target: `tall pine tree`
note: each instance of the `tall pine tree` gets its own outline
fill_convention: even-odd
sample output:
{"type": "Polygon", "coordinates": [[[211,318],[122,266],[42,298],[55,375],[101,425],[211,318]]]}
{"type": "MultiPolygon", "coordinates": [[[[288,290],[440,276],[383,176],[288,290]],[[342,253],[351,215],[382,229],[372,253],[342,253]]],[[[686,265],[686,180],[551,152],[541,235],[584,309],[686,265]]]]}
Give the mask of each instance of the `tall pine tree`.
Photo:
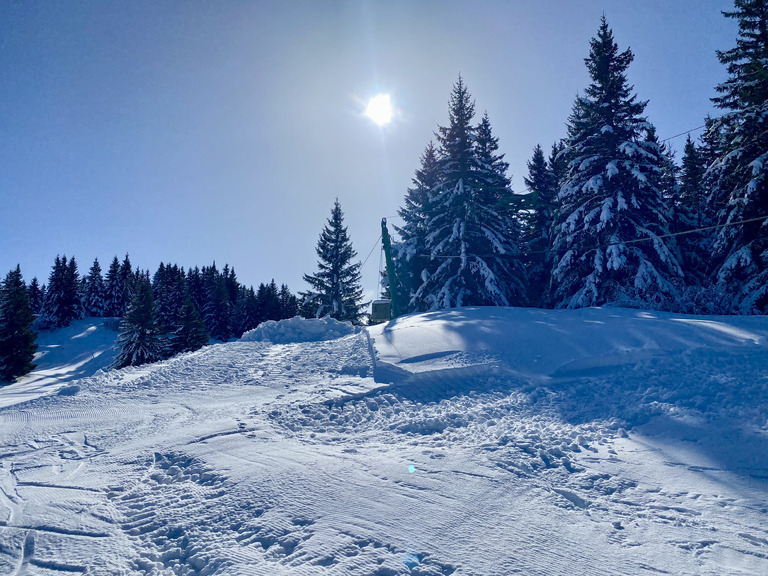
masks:
{"type": "Polygon", "coordinates": [[[305,274],[303,278],[312,288],[308,291],[300,293],[303,299],[302,312],[306,316],[319,318],[328,315],[338,320],[361,324],[365,316],[361,283],[360,263],[352,263],[357,254],[348,235],[347,228],[344,224],[344,215],[337,197],[332,208],[331,214],[320,236],[316,249],[318,257],[317,272],[313,274],[305,274]]]}
{"type": "Polygon", "coordinates": [[[720,229],[714,244],[715,269],[714,274],[717,283],[732,296],[733,302],[742,313],[768,314],[768,0],[735,0],[735,10],[723,14],[738,21],[739,31],[736,46],[728,51],[718,52],[718,58],[727,68],[729,78],[716,88],[720,95],[713,100],[717,106],[729,112],[711,128],[721,133],[724,141],[721,155],[709,167],[708,178],[713,184],[712,198],[725,202],[718,215],[718,221],[725,226],[720,229]]]}
{"type": "Polygon", "coordinates": [[[28,292],[23,280],[20,268],[18,265],[15,270],[10,271],[0,285],[0,380],[10,382],[34,369],[34,354],[37,348],[35,341],[37,335],[32,330],[33,315],[30,305],[28,292]]]}
{"type": "Polygon", "coordinates": [[[641,302],[650,307],[671,308],[675,306],[682,282],[682,272],[671,240],[660,237],[669,232],[669,210],[664,201],[660,187],[664,161],[659,146],[647,138],[649,125],[643,114],[646,103],[637,101],[626,78],[626,71],[634,57],[629,49],[620,53],[604,16],[596,37],[590,41],[590,55],[585,61],[592,81],[583,97],[577,97],[568,125],[568,146],[569,170],[557,196],[561,205],[554,227],[553,250],[555,256],[552,283],[554,304],[558,307],[577,308],[615,302],[641,302]]]}

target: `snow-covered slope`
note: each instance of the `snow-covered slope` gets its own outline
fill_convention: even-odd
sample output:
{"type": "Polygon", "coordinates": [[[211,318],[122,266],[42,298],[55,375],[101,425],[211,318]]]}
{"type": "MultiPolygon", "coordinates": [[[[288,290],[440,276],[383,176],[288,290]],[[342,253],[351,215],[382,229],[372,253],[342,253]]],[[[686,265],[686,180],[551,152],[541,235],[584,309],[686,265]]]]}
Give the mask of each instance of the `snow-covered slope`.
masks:
{"type": "Polygon", "coordinates": [[[113,328],[117,326],[118,319],[88,318],[74,321],[69,327],[39,333],[36,341],[38,348],[35,358],[36,369],[16,382],[0,389],[0,406],[5,406],[33,399],[41,395],[53,393],[70,381],[89,376],[113,363],[116,353],[115,345],[119,333],[113,328]]]}
{"type": "Polygon", "coordinates": [[[557,311],[488,308],[455,310],[410,317],[331,340],[289,343],[288,333],[304,333],[299,325],[271,326],[268,341],[224,343],[151,366],[101,373],[70,384],[63,392],[0,410],[0,574],[275,574],[474,575],[541,574],[768,574],[768,323],[766,318],[687,317],[616,309],[557,311]]]}

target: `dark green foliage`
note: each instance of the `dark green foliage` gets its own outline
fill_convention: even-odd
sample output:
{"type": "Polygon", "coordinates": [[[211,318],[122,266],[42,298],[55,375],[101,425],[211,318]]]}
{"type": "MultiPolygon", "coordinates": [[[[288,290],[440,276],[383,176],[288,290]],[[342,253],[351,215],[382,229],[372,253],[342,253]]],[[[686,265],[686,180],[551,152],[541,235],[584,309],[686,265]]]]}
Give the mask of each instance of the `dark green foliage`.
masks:
{"type": "Polygon", "coordinates": [[[304,274],[303,279],[310,285],[311,290],[302,293],[302,313],[308,317],[322,317],[328,315],[338,320],[362,324],[365,315],[361,283],[360,264],[351,262],[357,256],[343,222],[343,213],[338,199],[336,199],[329,219],[320,236],[316,249],[318,257],[318,271],[314,274],[304,274]]]}
{"type": "Polygon", "coordinates": [[[229,291],[227,285],[227,279],[217,270],[215,262],[209,267],[203,267],[201,274],[202,278],[204,303],[201,313],[210,336],[215,339],[225,341],[232,337],[231,320],[232,308],[229,297],[229,291]]]}
{"type": "Polygon", "coordinates": [[[51,329],[68,326],[72,321],[83,317],[84,310],[80,295],[80,281],[76,262],[74,256],[68,262],[66,256],[61,257],[57,256],[47,286],[46,296],[41,310],[39,324],[42,329],[51,329]]]}
{"type": "Polygon", "coordinates": [[[83,299],[86,315],[93,317],[100,317],[105,316],[107,306],[105,297],[106,293],[106,288],[101,273],[101,268],[97,259],[95,259],[87,277],[84,278],[85,282],[84,298],[83,299]]]}
{"type": "Polygon", "coordinates": [[[298,313],[299,309],[299,302],[297,297],[291,293],[287,285],[282,283],[278,296],[279,300],[279,319],[287,319],[295,317],[298,313]]]}
{"type": "Polygon", "coordinates": [[[122,299],[122,310],[121,317],[125,312],[127,307],[132,300],[136,278],[128,254],[126,253],[125,257],[119,268],[119,272],[123,294],[122,299]]]}
{"type": "MultiPolygon", "coordinates": [[[[524,225],[523,239],[524,247],[524,263],[526,267],[528,280],[528,293],[532,306],[543,306],[546,302],[552,263],[549,254],[550,234],[554,219],[558,186],[557,177],[550,164],[545,159],[541,145],[536,145],[531,160],[527,163],[528,175],[524,181],[529,192],[533,194],[533,199],[526,214],[522,218],[524,225]]],[[[557,158],[556,148],[554,146],[551,158],[557,158]]]]}
{"type": "Polygon", "coordinates": [[[124,281],[120,268],[120,263],[116,255],[111,263],[106,276],[105,285],[105,316],[112,317],[122,317],[125,312],[126,304],[125,300],[124,281]]]}
{"type": "Polygon", "coordinates": [[[679,192],[674,204],[674,216],[673,231],[686,233],[678,237],[678,245],[680,249],[681,260],[687,283],[696,286],[709,284],[707,277],[710,266],[710,258],[712,250],[712,235],[710,231],[697,231],[698,229],[713,225],[706,208],[704,188],[705,162],[701,151],[688,135],[685,145],[680,172],[679,192]]]}
{"type": "Polygon", "coordinates": [[[43,304],[44,298],[44,290],[40,286],[36,277],[33,278],[28,287],[28,294],[30,302],[30,307],[33,314],[39,314],[43,304]]]}
{"type": "Polygon", "coordinates": [[[268,284],[260,284],[257,290],[256,295],[258,306],[258,313],[259,323],[269,320],[276,320],[281,319],[280,302],[278,289],[274,279],[268,284]]]}
{"type": "Polygon", "coordinates": [[[37,347],[35,343],[36,333],[32,331],[32,324],[34,317],[32,312],[27,288],[24,284],[20,268],[18,265],[15,270],[9,272],[0,286],[0,380],[10,382],[34,369],[35,365],[33,361],[37,347]]]}
{"type": "Polygon", "coordinates": [[[209,336],[204,323],[191,299],[187,297],[179,312],[177,326],[174,332],[171,340],[172,348],[174,353],[181,353],[194,351],[208,344],[209,340],[209,336]]]}
{"type": "Polygon", "coordinates": [[[120,351],[113,365],[114,368],[122,368],[128,366],[136,366],[157,361],[164,357],[164,348],[154,314],[154,304],[150,282],[143,277],[133,280],[134,295],[124,317],[119,338],[120,351]]]}
{"type": "Polygon", "coordinates": [[[235,305],[232,323],[233,331],[233,335],[239,338],[245,332],[257,327],[260,321],[259,305],[253,287],[248,288],[240,285],[235,305]]]}
{"type": "Polygon", "coordinates": [[[163,333],[170,333],[174,331],[179,322],[181,311],[187,297],[186,276],[183,269],[174,264],[167,264],[161,263],[153,277],[152,286],[155,303],[155,311],[158,323],[163,333]]]}

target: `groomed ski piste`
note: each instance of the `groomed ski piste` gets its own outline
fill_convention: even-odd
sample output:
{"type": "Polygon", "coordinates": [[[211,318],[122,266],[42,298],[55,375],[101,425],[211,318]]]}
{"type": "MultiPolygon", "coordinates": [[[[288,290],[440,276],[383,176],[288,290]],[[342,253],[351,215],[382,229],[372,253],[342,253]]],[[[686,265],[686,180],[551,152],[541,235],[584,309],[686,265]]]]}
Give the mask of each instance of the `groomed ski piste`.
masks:
{"type": "Polygon", "coordinates": [[[110,574],[345,575],[699,575],[768,574],[768,320],[764,317],[698,317],[613,308],[562,311],[492,308],[466,308],[408,316],[366,330],[328,320],[293,320],[265,323],[238,342],[213,345],[157,364],[111,371],[61,383],[55,393],[10,405],[17,383],[0,391],[0,439],[0,575],[110,574]]]}

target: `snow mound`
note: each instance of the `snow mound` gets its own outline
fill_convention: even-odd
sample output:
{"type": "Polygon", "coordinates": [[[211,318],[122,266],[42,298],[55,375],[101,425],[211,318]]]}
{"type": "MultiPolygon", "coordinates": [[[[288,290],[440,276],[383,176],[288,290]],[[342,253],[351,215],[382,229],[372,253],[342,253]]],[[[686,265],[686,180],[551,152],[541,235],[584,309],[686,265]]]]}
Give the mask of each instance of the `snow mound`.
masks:
{"type": "Polygon", "coordinates": [[[318,319],[307,319],[299,317],[277,321],[268,321],[261,323],[258,327],[243,334],[240,340],[245,342],[260,341],[282,344],[308,342],[314,342],[337,339],[350,334],[358,333],[361,329],[348,322],[341,322],[329,317],[318,319]]]}

